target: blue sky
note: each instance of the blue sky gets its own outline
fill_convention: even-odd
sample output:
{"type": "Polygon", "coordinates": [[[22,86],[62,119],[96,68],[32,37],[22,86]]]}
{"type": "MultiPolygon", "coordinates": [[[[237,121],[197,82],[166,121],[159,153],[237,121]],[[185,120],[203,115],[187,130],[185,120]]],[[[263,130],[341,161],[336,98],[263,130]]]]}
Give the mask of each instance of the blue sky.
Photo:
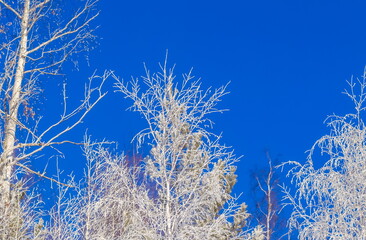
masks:
{"type": "MultiPolygon", "coordinates": [[[[220,106],[231,110],[223,114],[213,115],[215,133],[223,133],[223,143],[232,146],[238,155],[244,156],[238,166],[239,179],[235,192],[244,192],[243,199],[248,200],[246,194],[249,190],[250,170],[266,163],[264,150],[268,149],[274,157],[279,156],[280,161],[291,160],[305,162],[306,152],[319,137],[328,132],[323,122],[327,116],[333,113],[342,115],[354,110],[350,102],[341,92],[347,87],[346,81],[353,76],[361,76],[366,62],[365,1],[317,0],[272,0],[202,1],[197,0],[175,1],[150,1],[146,0],[124,1],[113,1],[101,0],[99,6],[101,13],[94,23],[99,26],[96,33],[99,38],[97,48],[89,54],[89,66],[81,61],[79,71],[74,71],[68,76],[71,98],[78,98],[84,80],[97,68],[100,73],[105,69],[115,70],[115,74],[128,81],[132,75],[137,77],[144,74],[144,61],[151,70],[158,70],[157,63],[164,61],[166,49],[169,51],[169,64],[176,64],[176,72],[178,76],[193,68],[194,75],[201,78],[204,87],[218,87],[230,81],[229,90],[230,94],[224,97],[220,106]]],[[[112,81],[105,86],[109,94],[90,114],[83,125],[72,134],[73,138],[81,139],[86,127],[93,138],[117,141],[121,150],[129,151],[133,149],[130,140],[144,125],[143,119],[136,113],[125,111],[131,103],[113,90],[112,81]]],[[[80,149],[73,147],[61,164],[65,170],[80,174],[86,160],[73,154],[80,149]]],[[[45,109],[52,107],[54,88],[45,89],[45,99],[51,101],[44,104],[45,109]]]]}

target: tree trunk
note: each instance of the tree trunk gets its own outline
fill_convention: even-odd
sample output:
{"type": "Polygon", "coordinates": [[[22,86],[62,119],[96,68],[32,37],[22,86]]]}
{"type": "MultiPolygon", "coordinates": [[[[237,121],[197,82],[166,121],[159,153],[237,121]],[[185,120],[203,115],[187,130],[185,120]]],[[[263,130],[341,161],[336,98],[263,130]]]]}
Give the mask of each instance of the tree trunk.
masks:
{"type": "Polygon", "coordinates": [[[5,204],[10,200],[10,180],[13,170],[15,164],[16,164],[15,160],[14,149],[16,138],[16,132],[18,117],[18,111],[21,101],[21,92],[27,53],[28,33],[29,20],[30,6],[30,0],[24,0],[24,8],[21,21],[21,38],[20,38],[15,77],[12,89],[11,95],[11,99],[9,100],[8,111],[5,122],[5,126],[3,146],[3,151],[1,155],[1,164],[0,166],[1,182],[0,186],[1,188],[2,197],[5,204]]]}

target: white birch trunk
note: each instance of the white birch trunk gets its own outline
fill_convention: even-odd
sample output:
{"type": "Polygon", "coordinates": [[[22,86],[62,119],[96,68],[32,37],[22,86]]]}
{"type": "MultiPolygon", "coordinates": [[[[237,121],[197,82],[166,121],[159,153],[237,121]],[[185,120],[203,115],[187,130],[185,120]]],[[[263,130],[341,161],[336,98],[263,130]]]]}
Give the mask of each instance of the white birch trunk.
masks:
{"type": "Polygon", "coordinates": [[[17,59],[17,63],[16,72],[12,89],[11,98],[9,102],[8,111],[8,115],[5,121],[5,127],[3,147],[3,152],[1,158],[1,191],[2,191],[5,203],[10,200],[10,179],[13,169],[15,163],[14,152],[14,147],[16,139],[16,131],[18,116],[18,111],[21,101],[21,95],[22,83],[24,76],[24,72],[27,54],[28,31],[29,21],[30,4],[30,0],[24,0],[24,11],[22,15],[21,26],[21,36],[19,46],[19,51],[17,59]]]}

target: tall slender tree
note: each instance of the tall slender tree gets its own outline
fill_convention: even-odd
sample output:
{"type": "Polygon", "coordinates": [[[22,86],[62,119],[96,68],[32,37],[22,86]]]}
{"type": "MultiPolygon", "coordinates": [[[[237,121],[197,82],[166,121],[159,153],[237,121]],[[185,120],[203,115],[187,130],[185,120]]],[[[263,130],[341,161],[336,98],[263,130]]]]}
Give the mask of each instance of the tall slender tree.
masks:
{"type": "Polygon", "coordinates": [[[285,232],[283,230],[284,224],[284,220],[280,214],[282,206],[280,200],[281,189],[279,185],[280,183],[280,178],[271,158],[269,151],[266,151],[266,157],[268,162],[268,166],[262,169],[257,169],[252,173],[253,177],[252,178],[254,182],[253,195],[254,195],[256,211],[253,214],[253,216],[257,221],[262,226],[265,233],[265,240],[276,239],[281,239],[281,235],[285,232]]]}
{"type": "MultiPolygon", "coordinates": [[[[71,139],[62,139],[63,135],[82,122],[83,118],[104,96],[101,87],[108,74],[101,76],[92,76],[85,90],[84,98],[81,104],[72,109],[67,106],[66,85],[64,84],[62,101],[64,106],[60,109],[60,117],[55,123],[40,123],[42,116],[35,110],[38,103],[36,96],[42,91],[40,83],[47,77],[55,77],[60,74],[63,63],[74,54],[81,51],[88,50],[88,41],[94,38],[92,29],[89,25],[98,15],[95,6],[98,0],[77,1],[80,7],[72,11],[67,11],[68,7],[62,6],[63,2],[48,0],[0,0],[0,62],[2,66],[0,72],[0,123],[1,135],[0,174],[0,225],[6,229],[7,224],[20,225],[20,223],[9,222],[11,218],[7,215],[18,212],[8,206],[18,203],[16,195],[19,191],[15,189],[17,179],[15,175],[16,168],[20,168],[28,173],[35,174],[53,181],[57,181],[42,173],[37,172],[24,162],[31,162],[32,158],[46,148],[65,143],[72,143],[71,139]],[[92,83],[92,79],[102,78],[98,84],[92,83]]],[[[4,235],[3,239],[18,239],[11,235],[4,235]]],[[[14,217],[20,221],[19,217],[14,217]]]]}

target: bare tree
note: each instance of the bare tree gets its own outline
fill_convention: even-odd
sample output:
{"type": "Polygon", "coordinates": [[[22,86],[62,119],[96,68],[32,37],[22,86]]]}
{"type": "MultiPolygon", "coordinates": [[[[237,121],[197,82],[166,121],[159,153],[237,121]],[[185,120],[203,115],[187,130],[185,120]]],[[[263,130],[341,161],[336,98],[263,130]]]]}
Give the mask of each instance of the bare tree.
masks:
{"type": "Polygon", "coordinates": [[[151,147],[150,153],[145,159],[144,171],[147,179],[154,183],[156,195],[144,209],[149,209],[146,226],[154,231],[153,239],[263,239],[260,228],[255,230],[253,235],[243,230],[248,216],[245,204],[239,204],[236,198],[230,195],[236,181],[235,164],[238,160],[231,149],[219,143],[220,137],[207,130],[213,123],[207,117],[208,113],[223,112],[215,107],[225,93],[225,86],[215,90],[202,91],[199,80],[194,80],[190,73],[184,75],[181,83],[176,82],[172,69],[168,69],[165,63],[161,68],[161,72],[151,75],[146,69],[146,76],[143,80],[147,88],[142,93],[137,79],[132,81],[131,85],[118,81],[117,88],[134,102],[132,109],[142,114],[147,122],[147,128],[143,129],[135,138],[139,145],[144,144],[151,147]]]}
{"type": "Polygon", "coordinates": [[[85,152],[89,163],[87,175],[87,186],[84,190],[84,205],[79,215],[84,217],[84,223],[81,228],[82,236],[86,239],[159,239],[154,230],[147,227],[152,224],[153,211],[149,208],[152,204],[153,199],[150,198],[145,184],[140,180],[141,166],[134,165],[130,165],[125,155],[112,155],[108,150],[98,146],[97,150],[90,148],[85,148],[85,152]]]}
{"type": "Polygon", "coordinates": [[[71,197],[65,196],[69,189],[65,186],[59,185],[60,193],[57,202],[50,212],[51,221],[47,223],[46,232],[46,239],[107,239],[160,239],[154,229],[150,228],[154,223],[154,212],[149,207],[153,205],[148,190],[143,179],[140,179],[141,173],[141,166],[129,163],[125,155],[113,154],[101,144],[96,145],[87,140],[84,148],[84,152],[87,159],[87,167],[85,173],[85,177],[81,183],[76,189],[76,193],[71,197]]]}
{"type": "MultiPolygon", "coordinates": [[[[0,0],[0,12],[1,16],[0,27],[1,40],[0,47],[0,61],[3,67],[0,71],[0,117],[1,135],[0,178],[0,208],[7,209],[14,199],[12,193],[15,185],[12,181],[15,169],[19,167],[28,173],[35,174],[56,182],[56,180],[32,169],[25,162],[29,162],[34,156],[46,148],[53,147],[65,143],[75,143],[70,140],[62,139],[62,136],[80,124],[86,115],[105,95],[101,88],[109,73],[99,76],[94,74],[86,84],[82,103],[71,110],[67,104],[66,83],[61,91],[63,96],[59,119],[55,122],[41,127],[40,121],[42,117],[34,110],[37,103],[36,95],[41,92],[40,83],[48,76],[54,77],[58,75],[62,76],[60,71],[64,62],[74,54],[83,51],[88,51],[88,41],[94,38],[93,31],[89,26],[90,22],[95,19],[98,15],[94,8],[98,0],[92,0],[78,1],[79,7],[72,14],[54,0],[0,0]]],[[[0,220],[0,226],[5,220],[9,218],[3,215],[0,220]]]]}
{"type": "Polygon", "coordinates": [[[280,180],[275,167],[273,164],[272,159],[269,152],[266,150],[266,156],[268,163],[268,168],[257,170],[253,173],[253,178],[255,179],[254,196],[256,200],[256,206],[257,212],[253,213],[253,217],[255,217],[259,224],[263,226],[263,229],[265,233],[265,240],[276,239],[280,239],[281,227],[282,223],[280,215],[281,210],[280,197],[281,190],[279,186],[280,180]]]}
{"type": "Polygon", "coordinates": [[[310,150],[307,162],[303,164],[292,162],[297,165],[289,173],[293,179],[296,189],[295,193],[291,192],[289,188],[284,188],[286,195],[287,204],[293,207],[292,215],[289,220],[289,226],[294,231],[298,231],[299,239],[330,239],[334,240],[347,239],[366,239],[366,204],[365,200],[366,194],[366,148],[365,144],[366,130],[363,118],[365,111],[366,89],[366,78],[365,73],[362,78],[349,82],[350,90],[346,91],[347,96],[354,102],[356,113],[343,116],[336,115],[328,117],[328,125],[331,129],[329,134],[319,139],[310,150]],[[314,154],[319,150],[327,159],[322,167],[318,168],[314,167],[314,154]]]}

